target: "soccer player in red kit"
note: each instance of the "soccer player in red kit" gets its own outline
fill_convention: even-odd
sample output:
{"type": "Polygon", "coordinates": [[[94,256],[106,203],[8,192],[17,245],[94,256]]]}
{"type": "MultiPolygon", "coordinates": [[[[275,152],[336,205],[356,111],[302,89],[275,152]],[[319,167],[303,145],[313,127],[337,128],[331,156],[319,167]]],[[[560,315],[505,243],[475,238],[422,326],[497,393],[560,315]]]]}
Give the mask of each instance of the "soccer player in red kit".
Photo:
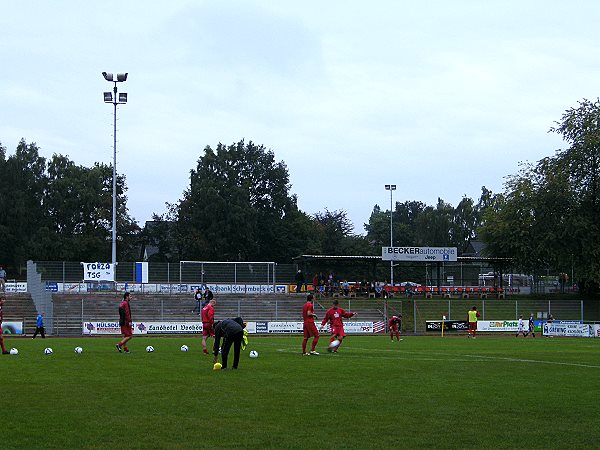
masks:
{"type": "Polygon", "coordinates": [[[3,315],[3,308],[5,300],[5,297],[0,297],[0,345],[2,350],[2,354],[9,354],[5,347],[2,329],[3,315]]]}
{"type": "Polygon", "coordinates": [[[315,349],[319,339],[319,333],[315,324],[316,316],[314,312],[313,301],[314,297],[311,293],[307,295],[307,300],[303,307],[303,329],[304,337],[302,343],[302,351],[303,355],[320,355],[315,349]],[[311,351],[307,354],[306,350],[307,342],[311,336],[313,339],[311,347],[311,351]]]}
{"type": "Polygon", "coordinates": [[[395,315],[389,319],[388,324],[389,329],[390,333],[390,337],[393,342],[394,334],[396,335],[397,341],[402,340],[400,339],[400,335],[401,319],[402,315],[397,316],[395,315]]]}
{"type": "Polygon", "coordinates": [[[129,353],[129,350],[127,346],[127,342],[132,339],[133,335],[133,326],[130,307],[130,292],[125,292],[123,299],[119,306],[119,322],[123,339],[116,345],[116,349],[120,352],[124,351],[125,353],[129,353]]]}
{"type": "Polygon", "coordinates": [[[214,305],[216,304],[216,300],[214,298],[209,301],[209,303],[203,307],[201,312],[203,328],[202,335],[202,341],[203,353],[208,355],[207,344],[206,344],[208,336],[214,338],[215,334],[214,329],[214,314],[215,316],[214,305]]]}
{"type": "MultiPolygon", "coordinates": [[[[336,340],[340,340],[340,345],[346,335],[344,329],[342,318],[351,318],[357,314],[354,312],[348,312],[338,306],[339,304],[337,299],[333,301],[333,306],[326,313],[321,325],[321,330],[325,325],[326,323],[330,323],[331,329],[331,336],[330,343],[336,340]]],[[[339,347],[332,351],[336,353],[339,347]]]]}

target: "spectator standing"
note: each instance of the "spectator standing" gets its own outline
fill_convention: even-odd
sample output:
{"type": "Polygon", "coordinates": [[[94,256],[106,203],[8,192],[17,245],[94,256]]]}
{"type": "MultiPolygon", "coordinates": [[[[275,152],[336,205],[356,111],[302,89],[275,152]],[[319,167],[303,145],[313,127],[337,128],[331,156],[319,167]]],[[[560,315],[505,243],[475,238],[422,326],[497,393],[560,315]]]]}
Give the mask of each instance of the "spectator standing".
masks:
{"type": "Polygon", "coordinates": [[[0,298],[0,345],[2,352],[2,354],[9,354],[9,350],[8,352],[5,347],[2,328],[3,318],[3,310],[5,301],[5,297],[3,296],[1,297],[0,298]]]}
{"type": "Polygon", "coordinates": [[[216,303],[216,300],[212,299],[203,307],[201,312],[203,329],[202,334],[202,341],[203,353],[208,355],[207,344],[207,338],[215,336],[214,327],[214,318],[215,312],[214,307],[216,303]]]}
{"type": "Polygon", "coordinates": [[[398,316],[394,315],[389,319],[388,324],[390,335],[390,336],[392,343],[394,339],[394,335],[396,336],[397,340],[398,341],[402,340],[400,339],[401,321],[402,316],[401,314],[398,316]]]}
{"type": "Polygon", "coordinates": [[[471,310],[468,311],[468,315],[467,320],[468,320],[469,328],[468,337],[470,338],[474,338],[476,337],[477,327],[477,321],[480,316],[480,314],[475,306],[473,306],[471,310]]]}
{"type": "Polygon", "coordinates": [[[197,311],[198,316],[199,314],[200,316],[202,307],[203,299],[203,294],[200,288],[198,288],[195,293],[194,295],[194,299],[196,303],[196,304],[195,308],[191,311],[193,315],[197,311]]]}
{"type": "Polygon", "coordinates": [[[202,306],[204,307],[205,306],[214,298],[213,292],[211,291],[209,287],[206,287],[206,289],[204,293],[204,302],[202,306]]]}
{"type": "Polygon", "coordinates": [[[221,348],[221,354],[222,366],[221,370],[227,369],[228,363],[228,357],[232,344],[234,347],[234,354],[233,369],[237,369],[239,364],[240,350],[244,335],[243,331],[245,327],[245,325],[241,317],[237,317],[234,319],[226,319],[217,323],[215,326],[215,336],[213,348],[214,359],[213,363],[218,363],[219,350],[221,343],[221,339],[223,339],[223,344],[221,348]]]}
{"type": "Polygon", "coordinates": [[[129,292],[126,292],[123,297],[123,301],[119,304],[119,323],[121,328],[121,332],[124,337],[116,345],[116,349],[120,352],[130,353],[129,349],[127,346],[128,341],[132,340],[133,334],[133,326],[131,313],[130,306],[130,301],[131,297],[129,292]]]}
{"type": "Polygon", "coordinates": [[[316,327],[315,322],[316,317],[313,304],[314,297],[311,293],[307,295],[307,300],[303,307],[303,331],[304,335],[302,343],[302,351],[303,355],[320,355],[315,349],[319,339],[319,333],[316,327]],[[313,339],[310,352],[306,352],[307,341],[312,337],[313,339]]]}
{"type": "Polygon", "coordinates": [[[43,313],[38,313],[36,320],[36,329],[33,335],[32,340],[33,338],[34,340],[38,333],[45,339],[44,317],[43,313]]]}
{"type": "MultiPolygon", "coordinates": [[[[354,312],[348,312],[338,306],[339,304],[337,299],[333,301],[333,306],[326,313],[321,325],[322,330],[326,323],[329,323],[331,327],[331,334],[330,343],[336,340],[340,340],[340,346],[346,335],[344,329],[343,322],[343,318],[351,318],[357,314],[354,312]]],[[[333,352],[337,353],[339,346],[333,352]]]]}
{"type": "Polygon", "coordinates": [[[5,292],[6,275],[6,272],[2,266],[0,266],[0,290],[3,292],[5,292]]]}
{"type": "Polygon", "coordinates": [[[312,281],[313,291],[313,295],[316,295],[319,291],[319,278],[317,273],[315,273],[315,274],[312,281]]]}
{"type": "Polygon", "coordinates": [[[304,275],[301,269],[298,269],[295,276],[296,286],[296,293],[301,293],[301,291],[305,281],[304,279],[304,275]]]}

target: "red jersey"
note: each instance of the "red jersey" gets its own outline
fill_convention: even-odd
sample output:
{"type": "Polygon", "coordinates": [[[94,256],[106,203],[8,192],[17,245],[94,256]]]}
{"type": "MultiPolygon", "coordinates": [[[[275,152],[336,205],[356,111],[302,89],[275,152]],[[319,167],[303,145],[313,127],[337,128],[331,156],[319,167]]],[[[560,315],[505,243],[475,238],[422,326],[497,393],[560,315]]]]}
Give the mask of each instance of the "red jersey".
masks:
{"type": "Polygon", "coordinates": [[[388,326],[389,328],[398,327],[400,326],[401,320],[400,318],[396,316],[392,316],[392,318],[390,318],[388,322],[388,326]]]}
{"type": "Polygon", "coordinates": [[[127,325],[131,323],[132,322],[130,306],[129,302],[125,300],[124,300],[120,303],[119,308],[120,316],[124,319],[125,323],[121,325],[127,325]]]}
{"type": "Polygon", "coordinates": [[[214,322],[214,308],[210,303],[203,307],[202,310],[201,314],[202,318],[202,322],[205,323],[213,324],[214,322]]]}
{"type": "Polygon", "coordinates": [[[0,329],[3,321],[3,307],[4,306],[0,305],[0,329]]]}
{"type": "Polygon", "coordinates": [[[304,323],[314,323],[314,310],[313,306],[311,302],[306,302],[303,307],[303,317],[304,323]]]}
{"type": "Polygon", "coordinates": [[[350,318],[356,314],[353,312],[348,312],[341,308],[337,307],[331,307],[326,313],[321,325],[323,326],[329,322],[332,328],[343,327],[343,323],[342,318],[350,318]]]}

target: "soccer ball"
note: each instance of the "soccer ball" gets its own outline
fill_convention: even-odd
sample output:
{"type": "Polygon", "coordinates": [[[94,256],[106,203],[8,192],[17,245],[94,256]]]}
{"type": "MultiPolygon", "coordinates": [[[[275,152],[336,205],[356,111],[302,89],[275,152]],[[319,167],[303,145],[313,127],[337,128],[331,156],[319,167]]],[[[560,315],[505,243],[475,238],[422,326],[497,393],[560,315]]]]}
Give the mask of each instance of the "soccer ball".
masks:
{"type": "Polygon", "coordinates": [[[249,354],[250,358],[258,358],[259,355],[258,352],[253,350],[254,351],[250,351],[249,354]]]}
{"type": "Polygon", "coordinates": [[[75,348],[74,350],[76,354],[81,354],[83,351],[82,347],[78,347],[80,346],[76,347],[75,348]]]}
{"type": "Polygon", "coordinates": [[[214,364],[213,369],[215,371],[221,370],[222,366],[222,364],[218,362],[214,364]]]}
{"type": "Polygon", "coordinates": [[[50,347],[44,349],[44,354],[49,355],[53,354],[53,352],[52,348],[48,348],[50,347]]]}
{"type": "Polygon", "coordinates": [[[154,347],[152,346],[147,346],[146,349],[147,352],[150,353],[154,352],[154,347]]]}
{"type": "Polygon", "coordinates": [[[186,345],[182,345],[180,349],[183,352],[187,352],[189,349],[190,348],[186,345]]]}
{"type": "Polygon", "coordinates": [[[336,339],[330,343],[327,350],[330,352],[337,350],[337,349],[341,343],[340,341],[336,339]]]}
{"type": "Polygon", "coordinates": [[[18,355],[19,352],[18,351],[16,348],[11,348],[9,353],[12,355],[18,355]]]}

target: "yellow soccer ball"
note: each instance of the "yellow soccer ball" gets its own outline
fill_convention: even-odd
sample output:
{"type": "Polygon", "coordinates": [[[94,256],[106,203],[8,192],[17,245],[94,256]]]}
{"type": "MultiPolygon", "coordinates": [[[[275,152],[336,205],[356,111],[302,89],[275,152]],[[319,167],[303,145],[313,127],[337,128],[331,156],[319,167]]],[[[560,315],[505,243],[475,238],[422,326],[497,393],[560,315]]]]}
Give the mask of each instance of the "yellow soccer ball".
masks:
{"type": "Polygon", "coordinates": [[[221,370],[222,366],[222,364],[218,362],[214,364],[213,369],[215,371],[221,370]]]}

